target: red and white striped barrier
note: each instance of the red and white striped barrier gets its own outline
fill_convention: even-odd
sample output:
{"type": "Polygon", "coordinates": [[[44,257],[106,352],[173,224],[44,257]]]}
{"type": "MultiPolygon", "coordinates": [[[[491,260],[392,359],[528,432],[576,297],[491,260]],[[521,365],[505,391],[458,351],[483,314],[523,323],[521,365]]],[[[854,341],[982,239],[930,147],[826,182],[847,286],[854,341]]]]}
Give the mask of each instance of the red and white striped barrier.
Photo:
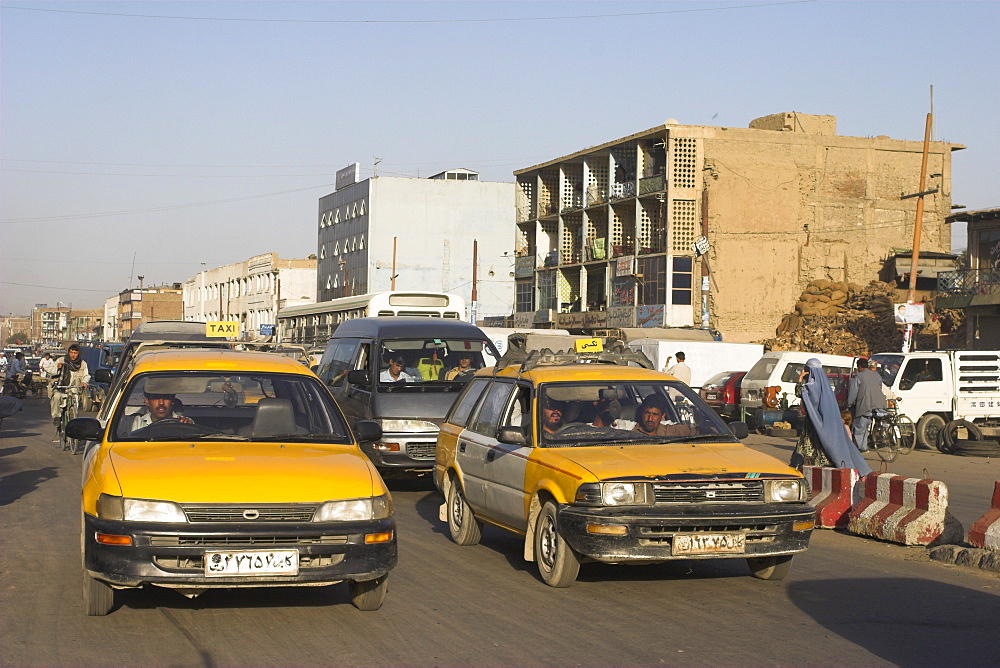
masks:
{"type": "Polygon", "coordinates": [[[809,502],[816,510],[816,527],[821,528],[838,528],[848,526],[848,513],[854,503],[854,492],[859,473],[854,469],[841,469],[813,466],[802,466],[802,473],[811,486],[811,497],[809,502]]]}
{"type": "Polygon", "coordinates": [[[1000,551],[1000,480],[995,485],[990,509],[971,526],[968,536],[968,542],[976,547],[1000,551]]]}
{"type": "Polygon", "coordinates": [[[862,479],[863,497],[849,512],[848,530],[853,533],[908,545],[933,545],[952,544],[961,541],[964,534],[961,524],[948,511],[948,491],[945,483],[927,479],[908,478],[887,473],[870,473],[862,479]]]}

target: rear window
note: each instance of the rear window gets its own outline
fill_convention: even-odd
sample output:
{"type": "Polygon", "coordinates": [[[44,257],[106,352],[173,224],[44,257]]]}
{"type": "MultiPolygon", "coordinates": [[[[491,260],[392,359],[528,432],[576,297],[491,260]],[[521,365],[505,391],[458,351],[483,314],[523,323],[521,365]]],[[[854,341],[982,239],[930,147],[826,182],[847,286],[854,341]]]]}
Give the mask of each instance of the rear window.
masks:
{"type": "Polygon", "coordinates": [[[767,380],[773,371],[777,363],[777,359],[772,357],[763,357],[749,370],[743,381],[767,380]]]}
{"type": "Polygon", "coordinates": [[[722,387],[727,379],[732,375],[732,372],[722,372],[713,376],[704,383],[703,387],[722,387]]]}

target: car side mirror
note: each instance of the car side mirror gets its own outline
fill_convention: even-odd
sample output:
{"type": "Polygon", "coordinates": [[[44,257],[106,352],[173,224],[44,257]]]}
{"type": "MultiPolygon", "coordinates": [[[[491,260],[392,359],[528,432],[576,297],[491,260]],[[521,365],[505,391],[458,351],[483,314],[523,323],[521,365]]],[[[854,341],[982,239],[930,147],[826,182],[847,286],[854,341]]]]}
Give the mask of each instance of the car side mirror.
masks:
{"type": "Polygon", "coordinates": [[[349,384],[361,386],[370,386],[371,383],[368,371],[366,370],[350,370],[347,375],[347,381],[349,384]]]}
{"type": "Polygon", "coordinates": [[[506,426],[501,428],[498,439],[500,442],[523,446],[527,444],[527,440],[523,428],[511,426],[506,426]]]}
{"type": "Polygon", "coordinates": [[[114,373],[112,369],[104,368],[99,368],[94,371],[93,377],[96,382],[107,384],[110,384],[114,373]]]}
{"type": "Polygon", "coordinates": [[[66,430],[67,437],[78,440],[95,441],[100,441],[103,439],[104,429],[99,420],[89,417],[82,417],[70,420],[67,425],[66,430]]]}
{"type": "Polygon", "coordinates": [[[377,441],[382,438],[383,432],[380,424],[370,420],[360,420],[354,425],[355,435],[360,443],[368,443],[377,441]]]}
{"type": "Polygon", "coordinates": [[[729,427],[734,436],[739,440],[745,440],[749,435],[749,429],[746,423],[741,421],[733,421],[728,424],[729,427]]]}

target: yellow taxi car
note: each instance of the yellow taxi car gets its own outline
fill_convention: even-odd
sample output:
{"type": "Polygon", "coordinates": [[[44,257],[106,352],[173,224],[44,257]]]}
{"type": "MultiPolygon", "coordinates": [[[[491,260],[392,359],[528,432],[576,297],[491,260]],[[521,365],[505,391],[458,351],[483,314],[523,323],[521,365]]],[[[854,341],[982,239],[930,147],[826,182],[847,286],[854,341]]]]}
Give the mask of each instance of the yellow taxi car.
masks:
{"type": "Polygon", "coordinates": [[[787,574],[794,554],[806,550],[815,519],[802,475],[779,460],[744,447],[736,437],[747,437],[746,425],[734,422],[731,429],[683,382],[653,369],[643,354],[582,353],[532,354],[520,363],[480,371],[457,399],[441,427],[433,480],[446,499],[439,512],[455,542],[462,545],[478,544],[484,522],[525,536],[524,559],[536,562],[542,580],[553,587],[571,586],[584,559],[610,563],[650,563],[678,559],[744,558],[753,576],[779,580],[787,574]]]}
{"type": "Polygon", "coordinates": [[[351,602],[364,611],[380,608],[386,594],[388,573],[397,562],[396,533],[389,490],[357,443],[379,439],[382,430],[376,423],[360,421],[353,434],[329,392],[314,374],[299,362],[273,354],[206,349],[153,351],[140,355],[114,397],[106,421],[78,417],[67,426],[71,437],[95,442],[85,456],[82,495],[83,602],[88,615],[106,615],[114,606],[114,590],[150,585],[175,589],[190,597],[212,588],[327,585],[347,580],[351,602]]]}

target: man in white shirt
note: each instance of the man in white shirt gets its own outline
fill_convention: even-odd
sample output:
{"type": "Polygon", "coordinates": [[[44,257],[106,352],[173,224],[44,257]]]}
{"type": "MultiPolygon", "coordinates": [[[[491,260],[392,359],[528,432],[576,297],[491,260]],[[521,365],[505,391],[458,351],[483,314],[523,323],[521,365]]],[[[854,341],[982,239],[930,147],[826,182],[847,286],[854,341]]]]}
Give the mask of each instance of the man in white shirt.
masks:
{"type": "Polygon", "coordinates": [[[402,356],[392,355],[387,358],[388,368],[381,372],[379,378],[379,382],[397,382],[401,381],[408,382],[412,382],[416,379],[404,370],[405,362],[402,356]]]}
{"type": "Polygon", "coordinates": [[[666,363],[663,370],[666,373],[672,375],[689,386],[691,382],[691,369],[685,362],[686,357],[684,352],[680,351],[676,353],[677,363],[672,366],[667,367],[674,356],[668,356],[666,363]]]}
{"type": "Polygon", "coordinates": [[[58,369],[56,361],[50,353],[45,353],[39,363],[40,376],[43,378],[50,378],[55,376],[58,369]]]}

